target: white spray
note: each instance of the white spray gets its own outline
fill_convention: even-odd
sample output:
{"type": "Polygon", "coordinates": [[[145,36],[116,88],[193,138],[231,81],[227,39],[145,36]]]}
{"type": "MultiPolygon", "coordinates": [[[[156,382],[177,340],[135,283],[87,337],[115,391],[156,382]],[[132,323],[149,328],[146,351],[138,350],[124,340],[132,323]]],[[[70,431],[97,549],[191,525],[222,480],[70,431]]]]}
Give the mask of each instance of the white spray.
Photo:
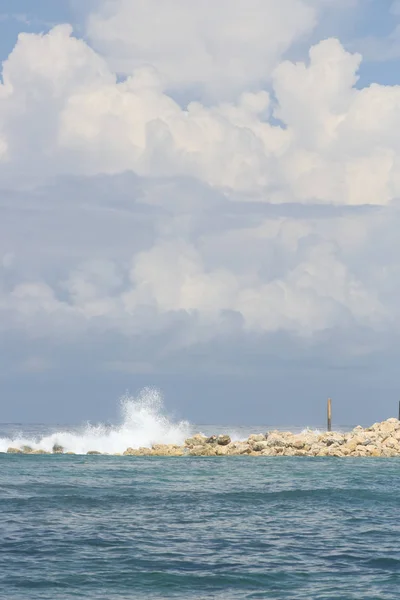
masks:
{"type": "Polygon", "coordinates": [[[0,452],[7,452],[8,447],[21,448],[26,445],[35,450],[52,451],[54,445],[62,446],[65,452],[73,452],[77,454],[85,454],[89,451],[95,451],[112,454],[124,452],[128,448],[150,447],[155,443],[183,445],[185,439],[192,433],[189,423],[185,421],[173,422],[165,415],[163,405],[163,398],[157,390],[146,388],[135,398],[126,394],[120,401],[122,418],[120,424],[112,427],[101,424],[97,425],[89,424],[71,431],[61,431],[45,436],[33,439],[27,438],[22,434],[13,438],[0,438],[0,452]]]}

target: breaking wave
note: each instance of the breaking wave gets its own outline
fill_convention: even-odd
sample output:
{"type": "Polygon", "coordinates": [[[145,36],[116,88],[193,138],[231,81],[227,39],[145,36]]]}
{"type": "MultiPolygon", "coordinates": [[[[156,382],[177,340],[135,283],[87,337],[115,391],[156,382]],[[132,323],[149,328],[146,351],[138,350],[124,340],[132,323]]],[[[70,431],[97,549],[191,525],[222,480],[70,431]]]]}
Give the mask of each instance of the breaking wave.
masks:
{"type": "Polygon", "coordinates": [[[9,447],[21,449],[26,446],[36,450],[51,452],[55,445],[61,446],[65,452],[72,452],[78,454],[85,454],[90,451],[96,451],[109,454],[122,453],[129,447],[135,448],[148,447],[155,443],[183,445],[184,441],[191,433],[191,425],[186,421],[174,422],[165,414],[162,395],[156,390],[145,387],[136,398],[128,395],[123,396],[120,401],[121,420],[119,425],[111,426],[102,424],[96,425],[89,424],[73,430],[65,430],[34,438],[26,437],[22,433],[11,438],[0,438],[0,452],[6,452],[9,447]]]}

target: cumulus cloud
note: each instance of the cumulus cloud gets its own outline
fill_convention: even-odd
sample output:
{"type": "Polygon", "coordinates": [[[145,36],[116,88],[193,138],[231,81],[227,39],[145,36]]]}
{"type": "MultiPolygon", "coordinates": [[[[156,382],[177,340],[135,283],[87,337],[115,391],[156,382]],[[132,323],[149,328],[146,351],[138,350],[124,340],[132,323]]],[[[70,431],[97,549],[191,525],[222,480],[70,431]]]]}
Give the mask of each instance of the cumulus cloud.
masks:
{"type": "Polygon", "coordinates": [[[0,176],[2,217],[0,243],[0,326],[3,331],[18,330],[29,336],[80,339],[84,333],[163,336],[165,347],[187,346],[231,335],[251,336],[285,334],[304,340],[319,340],[325,331],[349,330],[396,331],[399,264],[392,249],[397,247],[400,145],[397,137],[400,95],[398,86],[373,85],[359,90],[357,81],[362,55],[347,51],[336,37],[320,41],[300,60],[282,59],[286,50],[314,27],[320,10],[312,0],[205,2],[188,11],[186,1],[148,2],[101,2],[87,23],[89,43],[74,36],[70,25],[58,25],[45,34],[22,34],[4,65],[0,90],[0,176]],[[178,89],[192,95],[189,102],[179,101],[178,89]],[[163,27],[155,27],[153,15],[157,8],[163,27]]]}
{"type": "Polygon", "coordinates": [[[165,85],[170,88],[175,88],[199,86],[214,95],[224,95],[259,84],[267,79],[279,59],[292,43],[311,31],[316,23],[316,9],[311,3],[300,0],[282,0],[278,3],[273,0],[222,0],[215,2],[208,0],[190,5],[184,0],[169,0],[165,2],[158,0],[103,0],[88,19],[87,34],[92,43],[105,55],[113,70],[129,74],[139,67],[151,65],[157,69],[165,85]]]}
{"type": "Polygon", "coordinates": [[[361,56],[345,51],[337,39],[325,40],[312,47],[307,60],[299,62],[283,61],[274,71],[272,77],[272,95],[264,90],[242,92],[237,100],[207,106],[195,101],[182,108],[163,88],[159,75],[153,66],[139,68],[123,82],[119,82],[105,61],[84,42],[73,37],[70,26],[58,26],[45,35],[23,34],[3,67],[3,83],[0,87],[0,134],[2,153],[0,159],[4,181],[26,177],[36,178],[59,174],[95,175],[101,173],[113,174],[131,170],[142,176],[188,176],[233,193],[250,194],[271,202],[319,202],[349,204],[387,204],[399,195],[398,161],[400,148],[395,132],[398,119],[399,91],[397,87],[374,85],[360,90],[355,87],[361,56]]]}
{"type": "MultiPolygon", "coordinates": [[[[68,338],[82,335],[88,331],[114,331],[124,336],[167,331],[176,320],[185,317],[188,333],[178,342],[184,345],[228,334],[230,328],[251,335],[284,331],[294,335],[308,338],[327,330],[345,327],[364,327],[375,330],[392,329],[398,311],[395,305],[397,260],[388,265],[382,230],[398,222],[397,212],[392,208],[377,213],[364,211],[333,214],[328,210],[322,215],[285,216],[262,214],[263,203],[234,202],[245,209],[244,213],[231,214],[231,200],[221,196],[217,202],[218,210],[191,211],[184,216],[174,200],[189,183],[169,182],[171,202],[153,211],[151,219],[153,227],[131,247],[121,228],[121,238],[108,257],[98,258],[111,213],[99,210],[95,220],[99,237],[96,245],[85,247],[84,240],[77,240],[79,252],[67,261],[58,259],[60,249],[52,243],[53,256],[43,257],[38,275],[25,282],[18,277],[4,286],[1,302],[2,312],[8,317],[2,321],[2,329],[20,328],[35,337],[52,336],[56,333],[68,338]],[[391,285],[385,280],[390,271],[391,285]]],[[[166,187],[167,181],[151,187],[144,180],[142,189],[137,195],[155,208],[166,187]]],[[[133,208],[123,211],[128,233],[143,225],[142,212],[133,208]]],[[[114,177],[110,205],[118,199],[119,177],[114,177]]],[[[72,247],[77,232],[70,228],[69,239],[60,240],[63,249],[68,242],[72,247]]],[[[215,203],[213,190],[203,187],[203,199],[208,192],[215,203]]],[[[49,233],[40,242],[45,245],[51,237],[49,233]]]]}

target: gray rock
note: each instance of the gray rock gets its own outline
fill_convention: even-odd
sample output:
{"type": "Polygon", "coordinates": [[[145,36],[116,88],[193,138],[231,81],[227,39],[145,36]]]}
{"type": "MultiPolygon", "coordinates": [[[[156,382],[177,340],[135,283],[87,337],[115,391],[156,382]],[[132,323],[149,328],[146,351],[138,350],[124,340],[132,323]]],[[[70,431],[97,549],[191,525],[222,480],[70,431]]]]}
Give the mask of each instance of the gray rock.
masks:
{"type": "Polygon", "coordinates": [[[217,444],[221,446],[226,446],[231,443],[231,439],[229,435],[219,435],[217,439],[217,444]]]}
{"type": "Polygon", "coordinates": [[[218,439],[217,436],[213,435],[208,438],[207,437],[206,444],[210,444],[214,445],[218,443],[218,439]]]}

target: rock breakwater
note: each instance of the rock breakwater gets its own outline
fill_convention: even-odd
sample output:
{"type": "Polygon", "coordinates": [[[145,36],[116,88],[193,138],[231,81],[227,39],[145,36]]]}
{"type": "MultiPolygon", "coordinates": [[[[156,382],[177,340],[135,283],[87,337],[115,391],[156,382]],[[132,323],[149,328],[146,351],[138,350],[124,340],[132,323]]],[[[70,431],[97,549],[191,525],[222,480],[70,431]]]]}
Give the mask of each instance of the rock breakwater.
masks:
{"type": "MultiPolygon", "coordinates": [[[[149,448],[127,448],[123,456],[240,456],[245,455],[256,456],[345,457],[400,457],[400,423],[398,419],[392,418],[367,428],[357,427],[347,433],[335,432],[316,433],[308,431],[298,434],[282,431],[270,431],[264,434],[254,434],[241,441],[232,441],[228,435],[223,435],[207,437],[201,434],[197,434],[187,439],[184,445],[162,444],[154,444],[149,448]]],[[[40,449],[26,446],[20,448],[12,447],[8,448],[8,454],[52,454],[40,449]]],[[[55,443],[52,453],[57,454],[73,454],[55,443]]],[[[98,455],[102,454],[94,449],[86,453],[92,455],[98,455]]]]}

